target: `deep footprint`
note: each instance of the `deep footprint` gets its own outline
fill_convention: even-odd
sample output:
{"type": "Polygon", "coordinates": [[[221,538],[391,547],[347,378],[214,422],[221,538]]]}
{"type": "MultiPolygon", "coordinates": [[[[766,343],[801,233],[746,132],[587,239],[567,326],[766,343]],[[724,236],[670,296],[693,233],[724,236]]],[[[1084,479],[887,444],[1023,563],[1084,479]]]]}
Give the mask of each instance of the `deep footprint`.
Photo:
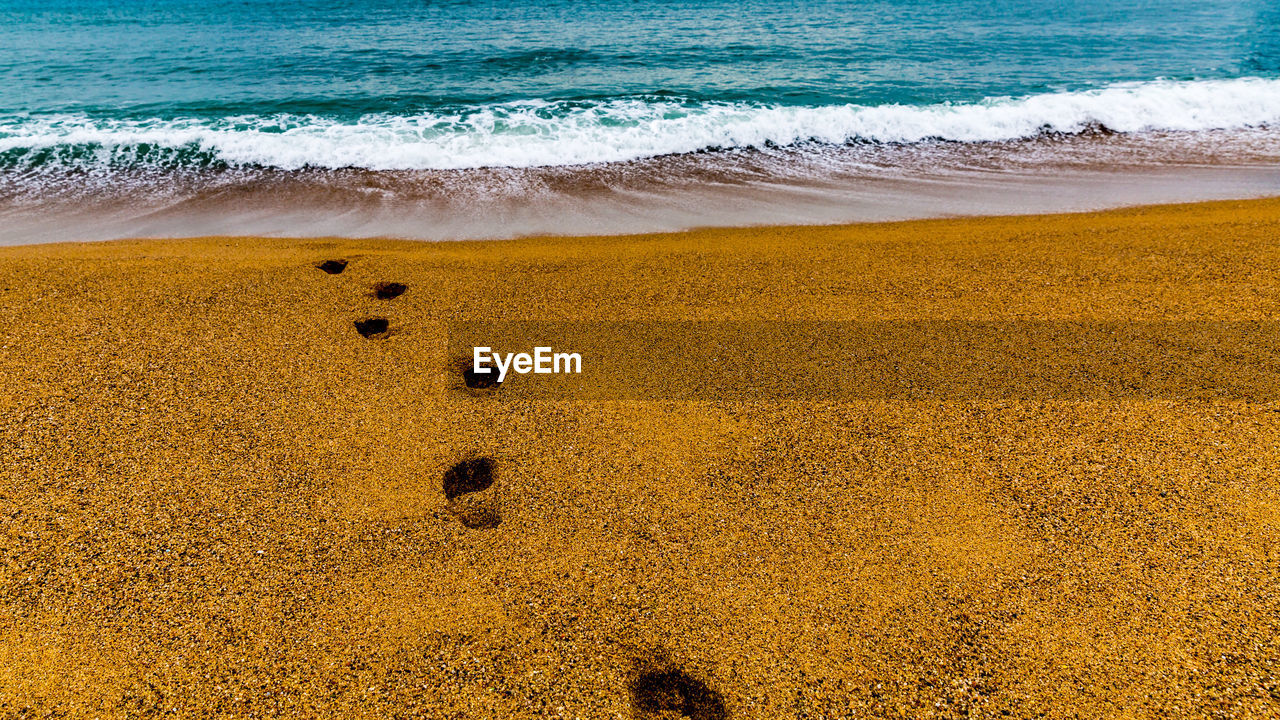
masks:
{"type": "Polygon", "coordinates": [[[461,375],[466,388],[476,390],[486,390],[499,387],[498,374],[494,369],[490,368],[490,372],[485,373],[475,372],[472,358],[467,357],[456,360],[452,367],[461,375]]]}
{"type": "Polygon", "coordinates": [[[728,716],[721,695],[700,682],[677,669],[643,673],[630,686],[634,708],[645,717],[663,716],[668,713],[674,713],[692,720],[725,720],[728,716]]]}
{"type": "Polygon", "coordinates": [[[328,260],[316,265],[317,268],[329,274],[339,274],[344,271],[348,264],[348,260],[328,260]]]}
{"type": "Polygon", "coordinates": [[[401,283],[390,282],[392,283],[378,283],[374,288],[374,296],[380,300],[389,300],[398,297],[408,290],[408,286],[401,283]]]}
{"type": "Polygon", "coordinates": [[[487,389],[497,387],[499,383],[498,378],[498,373],[491,369],[490,372],[484,373],[476,372],[474,368],[468,363],[462,372],[464,383],[467,388],[472,389],[487,389]]]}
{"type": "Polygon", "coordinates": [[[385,333],[389,328],[389,321],[384,318],[370,318],[362,320],[358,320],[354,322],[354,326],[363,337],[368,338],[385,333]]]}
{"type": "Polygon", "coordinates": [[[486,457],[466,460],[455,465],[444,474],[442,485],[446,498],[452,500],[463,495],[484,490],[490,487],[494,480],[494,463],[492,459],[486,457]]]}

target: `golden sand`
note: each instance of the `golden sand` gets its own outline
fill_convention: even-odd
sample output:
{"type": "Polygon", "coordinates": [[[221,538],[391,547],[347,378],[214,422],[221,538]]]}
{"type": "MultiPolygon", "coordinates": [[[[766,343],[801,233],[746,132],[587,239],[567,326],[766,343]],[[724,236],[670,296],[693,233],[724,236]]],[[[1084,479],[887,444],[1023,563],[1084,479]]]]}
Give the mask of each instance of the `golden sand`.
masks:
{"type": "Polygon", "coordinates": [[[448,717],[452,718],[1280,717],[1280,407],[1272,397],[1229,396],[852,398],[820,403],[768,396],[736,402],[502,400],[499,394],[461,389],[445,330],[457,320],[982,320],[1257,322],[1280,318],[1280,201],[1264,200],[1059,216],[952,220],[841,227],[713,230],[671,235],[428,244],[396,241],[221,239],[0,248],[0,557],[0,717],[448,717]],[[363,338],[352,323],[380,316],[390,327],[363,338]],[[374,296],[379,282],[408,286],[391,300],[374,296]],[[350,261],[339,275],[315,267],[331,258],[350,261]]]}

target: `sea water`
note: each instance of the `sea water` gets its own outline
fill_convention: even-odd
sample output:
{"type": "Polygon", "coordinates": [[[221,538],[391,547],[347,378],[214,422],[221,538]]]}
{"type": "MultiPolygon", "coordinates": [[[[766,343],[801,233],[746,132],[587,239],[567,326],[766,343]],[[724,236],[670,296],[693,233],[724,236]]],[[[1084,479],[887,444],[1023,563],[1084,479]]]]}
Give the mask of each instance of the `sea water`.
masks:
{"type": "Polygon", "coordinates": [[[0,242],[215,233],[387,235],[428,238],[497,237],[543,232],[623,232],[771,222],[831,222],[958,214],[1094,208],[1127,203],[1270,195],[1280,190],[1280,4],[1258,0],[1093,2],[973,1],[539,0],[476,1],[226,0],[188,1],[0,0],[0,242]]]}

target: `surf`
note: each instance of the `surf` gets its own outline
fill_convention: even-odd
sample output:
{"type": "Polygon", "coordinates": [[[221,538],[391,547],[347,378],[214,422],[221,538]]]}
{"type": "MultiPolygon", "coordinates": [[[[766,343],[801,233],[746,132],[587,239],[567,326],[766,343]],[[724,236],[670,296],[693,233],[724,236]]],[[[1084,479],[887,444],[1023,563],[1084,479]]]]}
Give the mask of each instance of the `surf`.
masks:
{"type": "Polygon", "coordinates": [[[1265,127],[1280,121],[1280,79],[1248,77],[1235,79],[1114,83],[1096,88],[923,105],[906,104],[797,106],[647,96],[568,101],[537,100],[436,108],[410,114],[373,113],[351,118],[290,114],[130,119],[96,117],[88,114],[25,114],[0,117],[0,169],[28,171],[73,168],[176,168],[245,167],[278,169],[459,170],[486,168],[530,168],[614,163],[689,153],[787,148],[805,144],[834,145],[999,142],[1101,131],[1126,134],[1161,131],[1185,132],[1265,127]]]}

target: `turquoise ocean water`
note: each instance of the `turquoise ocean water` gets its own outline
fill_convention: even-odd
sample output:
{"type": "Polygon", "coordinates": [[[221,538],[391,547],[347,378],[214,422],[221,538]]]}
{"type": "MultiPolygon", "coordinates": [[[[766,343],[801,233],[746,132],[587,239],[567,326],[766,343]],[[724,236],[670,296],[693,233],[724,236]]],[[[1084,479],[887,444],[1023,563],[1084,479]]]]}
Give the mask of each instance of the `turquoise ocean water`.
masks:
{"type": "Polygon", "coordinates": [[[1069,184],[1081,208],[1114,196],[1107,183],[1141,187],[1120,202],[1276,193],[1280,140],[1280,4],[1255,0],[1103,2],[796,2],[635,0],[466,2],[298,1],[0,0],[0,216],[10,221],[3,241],[213,232],[381,234],[439,237],[663,229],[701,224],[849,220],[990,210],[1054,209],[1069,184]],[[1008,187],[1039,187],[1019,203],[1008,187]]]}

